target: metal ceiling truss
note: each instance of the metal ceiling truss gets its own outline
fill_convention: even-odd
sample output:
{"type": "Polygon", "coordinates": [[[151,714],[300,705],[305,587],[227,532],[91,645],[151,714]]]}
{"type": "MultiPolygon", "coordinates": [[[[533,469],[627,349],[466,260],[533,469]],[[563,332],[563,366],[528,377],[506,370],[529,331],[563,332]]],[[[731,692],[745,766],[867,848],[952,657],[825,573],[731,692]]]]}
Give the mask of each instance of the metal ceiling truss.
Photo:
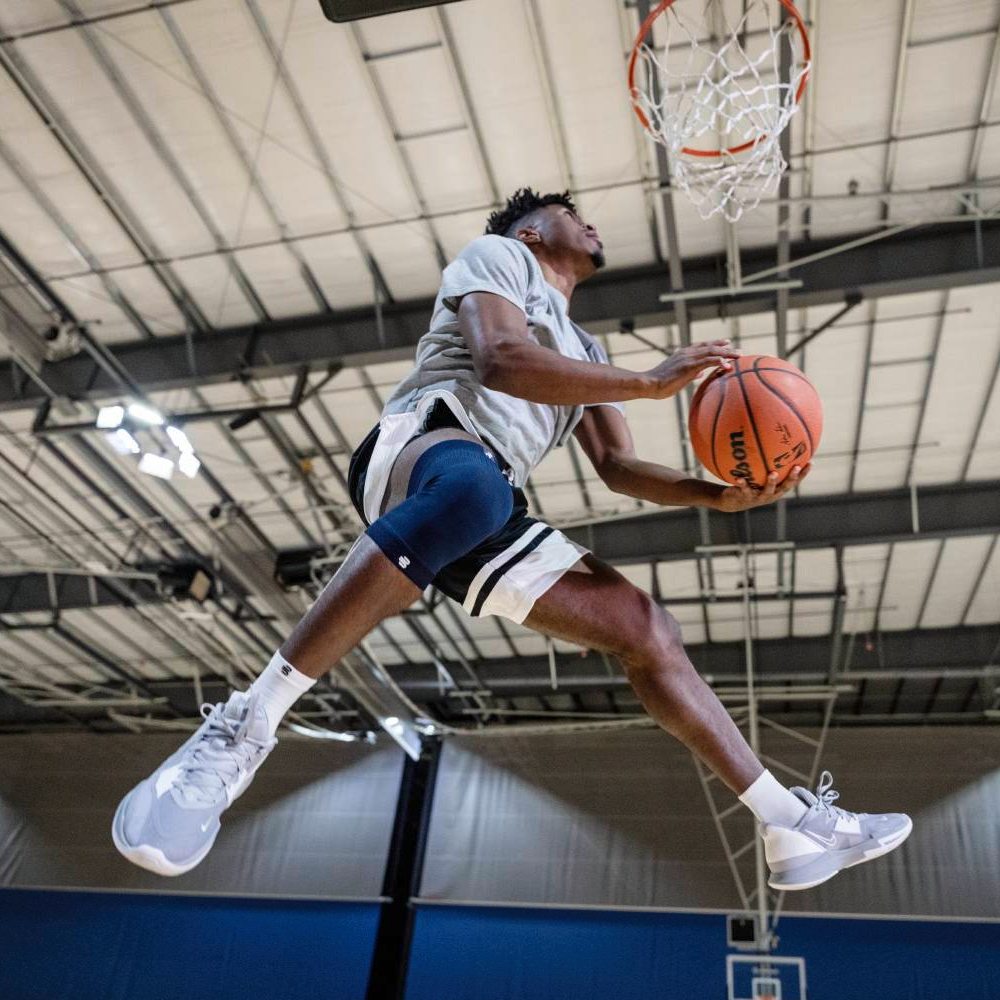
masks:
{"type": "MultiPolygon", "coordinates": [[[[800,549],[832,548],[990,534],[1000,532],[1000,480],[859,493],[800,497],[786,502],[783,539],[800,549]]],[[[643,564],[699,558],[698,548],[706,544],[738,544],[746,541],[742,519],[708,513],[708,539],[703,535],[701,520],[694,509],[672,510],[653,509],[648,513],[598,519],[590,523],[561,526],[564,533],[612,564],[643,564]]],[[[319,562],[328,574],[332,565],[323,549],[310,548],[283,551],[278,557],[275,574],[284,587],[300,586],[315,581],[319,562]]],[[[773,506],[755,509],[750,520],[753,540],[761,544],[778,540],[779,511],[773,506]]],[[[710,595],[715,590],[706,579],[702,590],[710,595]]]]}
{"type": "MultiPolygon", "coordinates": [[[[433,301],[423,299],[383,306],[380,325],[369,308],[257,324],[108,346],[108,352],[145,392],[296,372],[304,366],[319,371],[337,364],[358,366],[408,358],[427,327],[433,301]]],[[[793,244],[788,271],[804,284],[789,293],[789,309],[842,303],[859,295],[865,299],[1000,281],[1000,223],[978,223],[969,218],[955,224],[896,233],[865,242],[868,236],[842,241],[793,244]]],[[[773,291],[730,297],[722,294],[687,303],[661,303],[666,281],[660,264],[603,272],[579,288],[574,297],[574,318],[595,333],[676,323],[682,308],[693,321],[773,311],[773,291]]],[[[81,355],[44,366],[44,376],[55,394],[76,399],[100,397],[118,388],[91,358],[81,355]]],[[[725,283],[724,268],[716,256],[689,261],[684,268],[685,289],[708,291],[725,283]]],[[[44,396],[38,385],[12,383],[11,361],[0,367],[0,409],[20,408],[44,396]]],[[[754,274],[769,276],[773,270],[773,250],[743,250],[744,285],[752,287],[754,274]]]]}

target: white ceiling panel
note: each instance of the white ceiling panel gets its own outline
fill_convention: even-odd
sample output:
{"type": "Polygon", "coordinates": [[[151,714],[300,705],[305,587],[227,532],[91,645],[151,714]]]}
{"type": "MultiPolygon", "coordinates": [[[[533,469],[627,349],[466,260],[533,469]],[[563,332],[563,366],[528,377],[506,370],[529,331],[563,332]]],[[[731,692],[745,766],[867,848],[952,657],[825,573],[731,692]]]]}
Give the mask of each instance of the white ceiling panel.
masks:
{"type": "MultiPolygon", "coordinates": [[[[142,317],[150,331],[156,335],[169,335],[183,332],[186,324],[179,310],[164,286],[151,269],[144,267],[135,267],[116,270],[112,279],[114,284],[136,312],[142,317]]],[[[100,338],[103,331],[99,328],[94,331],[100,338]]],[[[140,336],[139,331],[133,330],[133,337],[140,336]]]]}
{"type": "MultiPolygon", "coordinates": [[[[894,187],[906,189],[921,189],[949,184],[961,185],[968,181],[970,137],[959,135],[943,135],[900,143],[894,177],[894,187]]],[[[959,207],[954,198],[933,201],[922,197],[895,199],[892,203],[892,219],[907,220],[929,217],[936,206],[941,215],[957,211],[959,207]]]]}
{"type": "Polygon", "coordinates": [[[446,59],[439,47],[412,51],[371,61],[371,66],[388,101],[397,134],[404,137],[435,130],[465,127],[465,123],[459,97],[454,88],[446,59]]]}
{"type": "Polygon", "coordinates": [[[656,570],[659,587],[669,610],[671,597],[688,597],[699,596],[701,592],[698,579],[696,562],[692,560],[664,562],[657,564],[656,570]]]}
{"type": "Polygon", "coordinates": [[[87,264],[61,230],[40,205],[30,197],[14,175],[0,158],[0,209],[4,222],[4,229],[10,239],[42,269],[47,277],[70,273],[76,273],[87,268],[87,264]]]}
{"type": "Polygon", "coordinates": [[[4,122],[2,136],[9,164],[0,159],[0,193],[8,201],[3,217],[8,226],[22,238],[24,249],[46,274],[67,270],[78,271],[85,264],[80,254],[90,253],[104,266],[126,265],[139,260],[140,256],[91,186],[81,175],[55,138],[7,76],[0,78],[0,121],[4,122]],[[27,177],[41,190],[43,196],[73,231],[81,246],[78,252],[62,232],[54,243],[38,243],[49,229],[55,231],[55,222],[39,223],[40,233],[33,233],[29,227],[19,225],[19,220],[29,212],[34,218],[44,207],[15,179],[14,170],[27,177]]]}
{"type": "Polygon", "coordinates": [[[823,549],[803,549],[795,551],[795,564],[794,577],[796,590],[809,591],[833,591],[837,583],[837,573],[836,562],[833,550],[823,549]]]}
{"type": "Polygon", "coordinates": [[[548,116],[536,57],[529,32],[523,3],[518,0],[470,0],[442,9],[442,14],[451,26],[472,102],[482,121],[484,142],[503,197],[525,184],[543,191],[563,189],[567,182],[561,173],[555,140],[548,116]],[[510,72],[515,65],[519,72],[510,72]]]}
{"type": "MultiPolygon", "coordinates": [[[[312,146],[287,89],[276,80],[275,69],[268,50],[245,4],[236,0],[212,0],[214,2],[183,5],[170,12],[219,101],[218,110],[232,127],[289,233],[310,233],[343,226],[347,220],[332,190],[330,180],[312,146]]],[[[279,22],[279,32],[289,9],[287,3],[267,3],[261,8],[279,22]]],[[[246,171],[241,166],[233,171],[233,179],[240,179],[239,190],[246,191],[246,171]]]]}
{"type": "Polygon", "coordinates": [[[438,33],[435,22],[436,10],[421,10],[405,11],[391,15],[364,19],[354,24],[364,42],[367,51],[376,55],[383,55],[416,46],[430,46],[438,43],[438,33]]]}
{"type": "Polygon", "coordinates": [[[995,478],[1000,472],[1000,381],[994,383],[988,404],[983,414],[983,421],[968,470],[968,479],[982,479],[995,478]]]}
{"type": "MultiPolygon", "coordinates": [[[[826,599],[795,599],[793,607],[793,617],[791,634],[797,636],[810,636],[829,635],[832,629],[833,617],[833,601],[826,599]]],[[[783,634],[788,634],[786,629],[783,634]]]]}
{"type": "Polygon", "coordinates": [[[283,245],[241,251],[234,255],[271,317],[278,318],[314,313],[317,309],[316,299],[309,290],[299,265],[283,245]]]}
{"type": "MultiPolygon", "coordinates": [[[[279,235],[237,153],[233,150],[213,110],[160,17],[152,14],[115,21],[100,33],[102,43],[162,138],[170,154],[179,164],[186,181],[194,188],[225,243],[231,246],[246,241],[272,239],[279,235]]],[[[255,74],[241,74],[241,78],[252,78],[255,74]]]]}
{"type": "Polygon", "coordinates": [[[433,243],[425,227],[413,223],[370,230],[368,234],[369,243],[395,298],[404,299],[432,295],[437,291],[440,281],[440,272],[432,252],[433,243]]]}
{"type": "Polygon", "coordinates": [[[911,44],[926,43],[952,35],[960,24],[963,31],[990,33],[996,28],[998,11],[996,0],[937,0],[930,2],[923,1],[915,5],[913,20],[910,36],[911,44]]]}
{"type": "Polygon", "coordinates": [[[359,222],[381,222],[410,215],[417,209],[391,144],[389,129],[381,116],[361,53],[348,25],[334,25],[324,19],[319,4],[298,2],[289,7],[289,0],[262,6],[275,44],[288,35],[283,47],[284,63],[304,103],[313,126],[336,173],[337,181],[359,222]]]}
{"type": "MultiPolygon", "coordinates": [[[[405,142],[405,151],[417,178],[422,196],[430,212],[451,211],[459,208],[488,204],[491,200],[487,184],[475,150],[474,138],[471,132],[464,130],[416,137],[405,142]]],[[[480,229],[475,229],[472,234],[477,236],[480,229]]]]}
{"type": "Polygon", "coordinates": [[[815,124],[817,145],[828,146],[848,142],[847,136],[855,140],[880,137],[887,132],[889,125],[891,96],[903,6],[902,0],[883,0],[875,4],[858,0],[823,5],[815,75],[820,102],[815,124]]]}
{"type": "Polygon", "coordinates": [[[457,256],[466,245],[484,232],[489,210],[484,208],[472,211],[445,215],[435,219],[435,230],[447,256],[451,258],[457,256]]]}
{"type": "Polygon", "coordinates": [[[993,45],[993,36],[983,34],[950,40],[939,44],[911,47],[908,54],[906,78],[902,95],[901,133],[906,134],[978,121],[983,83],[986,77],[993,45]],[[941,86],[943,80],[963,81],[963,85],[941,86]]]}
{"type": "Polygon", "coordinates": [[[1000,606],[1000,547],[995,540],[984,571],[970,603],[967,616],[962,623],[972,625],[996,622],[1000,606]]]}
{"type": "Polygon", "coordinates": [[[255,321],[258,317],[232,275],[225,257],[203,257],[195,260],[178,260],[173,263],[172,268],[188,292],[205,315],[211,325],[217,327],[240,325],[255,321]]]}
{"type": "Polygon", "coordinates": [[[880,624],[884,629],[911,629],[917,627],[920,607],[939,548],[939,542],[927,540],[895,545],[887,579],[880,624]]]}
{"type": "Polygon", "coordinates": [[[68,19],[57,0],[7,0],[4,5],[0,22],[4,33],[14,35],[29,31],[65,24],[68,19]]]}
{"type": "Polygon", "coordinates": [[[367,391],[359,389],[342,393],[323,393],[324,403],[349,441],[356,446],[379,420],[382,411],[376,405],[367,391]]]}
{"type": "MultiPolygon", "coordinates": [[[[137,331],[131,321],[112,299],[99,278],[95,276],[84,275],[66,279],[51,281],[50,286],[66,303],[82,323],[89,325],[103,343],[111,343],[136,339],[137,331]]],[[[155,320],[155,315],[149,317],[155,320]]]]}
{"type": "Polygon", "coordinates": [[[346,309],[370,303],[373,299],[373,279],[353,236],[345,233],[300,241],[296,244],[319,283],[325,296],[334,309],[346,309]]]}
{"type": "Polygon", "coordinates": [[[641,168],[637,158],[633,112],[628,98],[624,61],[619,41],[621,29],[615,5],[598,0],[546,0],[536,6],[541,16],[541,43],[548,51],[556,105],[564,123],[568,164],[576,187],[609,182],[636,176],[641,168]]]}
{"type": "Polygon", "coordinates": [[[966,538],[953,538],[946,541],[924,614],[919,626],[927,628],[943,628],[958,625],[972,592],[980,568],[989,550],[992,539],[986,536],[974,536],[966,538]]]}
{"type": "Polygon", "coordinates": [[[637,186],[580,195],[577,206],[582,218],[596,226],[603,243],[608,266],[617,268],[647,262],[653,254],[654,250],[648,222],[647,207],[641,188],[637,186]]]}
{"type": "Polygon", "coordinates": [[[848,546],[844,551],[844,575],[848,593],[847,613],[845,617],[845,629],[850,632],[869,631],[874,627],[875,610],[889,552],[889,545],[848,546]]]}
{"type": "MultiPolygon", "coordinates": [[[[915,470],[916,481],[922,483],[955,481],[961,473],[981,410],[990,388],[996,360],[999,354],[997,311],[1000,306],[1000,287],[990,285],[956,290],[950,293],[949,304],[955,309],[969,308],[972,312],[946,316],[921,439],[928,445],[919,452],[915,470]]],[[[999,444],[996,428],[1000,415],[995,409],[991,418],[984,422],[979,446],[982,455],[989,440],[999,444]]],[[[983,470],[990,468],[990,460],[987,456],[983,470]]],[[[998,468],[995,456],[991,467],[998,468]]]]}
{"type": "Polygon", "coordinates": [[[140,130],[111,83],[101,72],[81,37],[74,33],[64,32],[35,38],[18,44],[19,50],[36,74],[42,78],[53,99],[96,156],[129,207],[141,215],[146,228],[155,235],[156,244],[170,254],[211,247],[211,238],[188,199],[140,130]]]}

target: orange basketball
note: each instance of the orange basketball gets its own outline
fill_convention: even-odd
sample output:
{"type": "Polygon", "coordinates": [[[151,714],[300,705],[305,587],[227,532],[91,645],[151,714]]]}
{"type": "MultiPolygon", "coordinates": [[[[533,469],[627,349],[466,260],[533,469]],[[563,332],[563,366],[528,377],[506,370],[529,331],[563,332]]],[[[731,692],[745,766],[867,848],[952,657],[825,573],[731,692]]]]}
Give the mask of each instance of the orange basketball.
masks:
{"type": "Polygon", "coordinates": [[[814,386],[798,368],[786,361],[765,355],[751,355],[735,359],[731,371],[719,369],[702,383],[694,394],[689,416],[689,433],[696,454],[706,468],[725,482],[733,483],[740,478],[762,487],[769,473],[776,472],[780,483],[795,465],[805,467],[818,447],[822,430],[822,405],[814,386]]]}

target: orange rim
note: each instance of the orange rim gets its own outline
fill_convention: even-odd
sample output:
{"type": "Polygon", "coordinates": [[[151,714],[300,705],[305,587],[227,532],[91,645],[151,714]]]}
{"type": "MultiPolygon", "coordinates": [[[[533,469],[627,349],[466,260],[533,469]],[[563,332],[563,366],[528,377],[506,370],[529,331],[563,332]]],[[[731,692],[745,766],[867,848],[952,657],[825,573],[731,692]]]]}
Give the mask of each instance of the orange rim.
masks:
{"type": "MultiPolygon", "coordinates": [[[[635,85],[635,74],[640,48],[649,34],[656,19],[673,5],[677,0],[661,0],[657,7],[651,11],[641,25],[632,49],[628,65],[628,85],[634,110],[644,129],[651,130],[651,125],[648,118],[638,103],[639,90],[635,85]]],[[[725,149],[705,150],[685,146],[681,148],[681,152],[687,155],[697,157],[721,157],[723,153],[734,155],[755,147],[766,135],[762,135],[754,139],[725,149]]],[[[807,31],[802,16],[791,0],[778,0],[796,25],[802,42],[804,59],[807,63],[811,62],[811,47],[807,31]]],[[[809,73],[808,68],[803,75],[795,94],[795,104],[800,102],[808,81],[809,73]]]]}

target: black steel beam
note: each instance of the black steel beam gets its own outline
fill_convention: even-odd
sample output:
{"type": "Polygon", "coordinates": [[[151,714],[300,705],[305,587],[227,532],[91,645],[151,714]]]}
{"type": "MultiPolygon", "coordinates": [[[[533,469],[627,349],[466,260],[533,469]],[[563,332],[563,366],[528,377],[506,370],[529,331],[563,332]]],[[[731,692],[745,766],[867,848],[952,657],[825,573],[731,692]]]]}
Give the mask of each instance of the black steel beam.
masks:
{"type": "MultiPolygon", "coordinates": [[[[889,679],[909,670],[966,670],[986,667],[994,655],[1000,635],[1000,625],[881,632],[878,649],[869,650],[857,642],[845,671],[884,672],[889,679]]],[[[831,635],[758,640],[754,645],[754,674],[763,681],[793,678],[813,684],[826,684],[829,666],[831,635]]],[[[552,692],[548,655],[529,657],[491,658],[476,663],[479,678],[498,698],[552,692]]],[[[624,674],[609,675],[603,659],[597,654],[557,653],[558,693],[567,693],[628,687],[624,674]]],[[[737,684],[745,676],[744,642],[690,644],[686,648],[690,659],[704,678],[737,684]]],[[[436,700],[439,680],[433,664],[396,665],[391,669],[395,681],[413,698],[436,700]]]]}
{"type": "Polygon", "coordinates": [[[173,563],[159,563],[154,566],[142,567],[141,572],[155,575],[156,579],[120,573],[88,574],[84,572],[28,572],[0,577],[0,615],[37,612],[53,612],[112,606],[131,607],[141,604],[161,603],[190,596],[189,590],[198,572],[208,578],[200,582],[208,587],[200,599],[212,596],[212,576],[194,561],[181,561],[173,563]]]}
{"type": "MultiPolygon", "coordinates": [[[[787,502],[784,539],[801,548],[813,548],[899,542],[977,534],[993,534],[1000,530],[1000,480],[925,487],[917,491],[918,530],[914,530],[912,499],[909,489],[798,498],[787,502]]],[[[623,564],[689,559],[703,542],[697,509],[663,510],[656,513],[607,521],[565,530],[566,534],[610,563],[623,564]]],[[[275,576],[284,587],[311,583],[310,559],[326,554],[322,549],[294,549],[280,554],[275,576]]],[[[730,515],[710,513],[708,521],[711,545],[727,545],[748,541],[741,535],[745,520],[730,515]]],[[[774,506],[759,508],[749,513],[753,541],[758,544],[777,541],[777,510],[774,506]]]]}
{"type": "MultiPolygon", "coordinates": [[[[0,577],[0,614],[52,611],[108,606],[122,606],[127,603],[120,590],[116,590],[105,577],[54,573],[50,574],[34,573],[0,577]]],[[[114,576],[113,581],[127,586],[130,595],[136,598],[135,603],[160,603],[167,599],[150,580],[114,576]]]]}
{"type": "MultiPolygon", "coordinates": [[[[383,305],[382,340],[372,308],[306,316],[208,332],[177,335],[111,345],[112,354],[146,392],[231,380],[248,375],[264,376],[290,373],[303,367],[319,369],[334,363],[355,365],[409,358],[428,324],[433,303],[430,298],[383,305]]],[[[789,309],[844,302],[856,297],[871,298],[1000,281],[1000,224],[970,222],[911,230],[795,267],[796,260],[848,242],[851,237],[830,241],[793,244],[791,276],[804,284],[789,294],[789,309]]],[[[626,320],[638,327],[675,322],[675,306],[658,299],[668,288],[662,264],[652,264],[604,272],[574,292],[573,317],[594,332],[617,330],[626,320]]],[[[43,378],[58,394],[78,398],[114,393],[118,389],[89,357],[82,355],[44,366],[43,378]]],[[[714,297],[684,303],[691,321],[772,311],[775,293],[714,297]]],[[[688,293],[727,285],[724,257],[712,256],[684,262],[684,287],[688,293]]],[[[19,388],[8,361],[0,366],[0,410],[21,407],[41,400],[40,390],[33,383],[19,388]]],[[[746,276],[773,266],[773,249],[744,250],[741,265],[746,276]]]]}
{"type": "MultiPolygon", "coordinates": [[[[875,544],[993,533],[1000,525],[1000,481],[982,481],[971,483],[925,487],[917,491],[918,524],[914,525],[910,491],[906,489],[800,498],[787,502],[784,539],[801,548],[875,544]]],[[[565,533],[610,562],[622,564],[690,558],[696,547],[702,544],[697,511],[688,509],[614,520],[569,530],[565,533]]],[[[774,506],[755,509],[750,516],[752,539],[741,537],[743,519],[715,513],[709,515],[710,545],[725,545],[751,541],[758,544],[778,541],[778,512],[774,506]]]]}
{"type": "Polygon", "coordinates": [[[418,896],[441,746],[440,738],[430,737],[423,742],[420,759],[415,761],[407,757],[404,764],[392,836],[388,853],[382,893],[386,900],[382,905],[371,963],[365,1000],[404,1000],[414,920],[414,909],[411,900],[418,896]]]}

